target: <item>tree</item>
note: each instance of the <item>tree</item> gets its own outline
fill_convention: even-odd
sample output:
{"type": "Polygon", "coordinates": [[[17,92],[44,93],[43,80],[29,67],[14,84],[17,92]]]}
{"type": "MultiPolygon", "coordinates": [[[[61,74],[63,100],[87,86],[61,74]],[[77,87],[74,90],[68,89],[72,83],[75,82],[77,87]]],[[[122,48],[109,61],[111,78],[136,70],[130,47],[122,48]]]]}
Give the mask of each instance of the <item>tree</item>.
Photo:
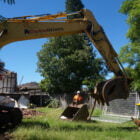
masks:
{"type": "Polygon", "coordinates": [[[15,2],[15,0],[1,0],[4,2],[10,4],[14,4],[15,2]]]}
{"type": "Polygon", "coordinates": [[[73,12],[78,11],[84,8],[84,6],[81,1],[82,0],[66,0],[65,4],[66,6],[66,12],[69,13],[73,12]]]}
{"type": "Polygon", "coordinates": [[[134,80],[132,83],[133,86],[132,86],[134,90],[139,90],[140,92],[140,46],[140,23],[140,0],[125,0],[122,5],[120,9],[120,12],[126,15],[127,15],[127,24],[129,25],[129,29],[126,35],[126,37],[131,41],[128,44],[123,47],[122,48],[120,52],[120,58],[122,62],[127,64],[127,69],[126,69],[129,74],[134,80]]]}
{"type": "MultiPolygon", "coordinates": [[[[70,13],[79,11],[84,8],[84,6],[81,1],[82,0],[66,0],[65,4],[66,6],[66,11],[65,9],[66,13],[70,13]]],[[[68,18],[79,18],[83,16],[80,15],[70,15],[72,16],[68,16],[68,18]]]]}
{"type": "MultiPolygon", "coordinates": [[[[103,79],[103,75],[101,76],[100,77],[100,73],[104,73],[104,71],[101,71],[103,66],[103,62],[99,59],[97,60],[95,59],[96,55],[92,48],[92,47],[89,42],[82,33],[78,35],[63,36],[61,37],[49,38],[48,42],[42,46],[42,50],[37,54],[39,59],[38,64],[38,70],[44,78],[41,82],[41,87],[45,90],[51,93],[60,93],[64,92],[69,93],[74,91],[80,89],[82,84],[87,84],[90,88],[95,86],[95,80],[96,82],[99,80],[103,79]]],[[[83,5],[82,5],[80,0],[67,0],[66,2],[66,12],[71,12],[78,11],[83,8],[83,5]],[[78,1],[80,2],[78,7],[78,1]],[[68,5],[67,4],[72,4],[70,5],[72,6],[68,5]]],[[[68,18],[72,18],[74,17],[70,17],[68,18]]]]}
{"type": "Polygon", "coordinates": [[[5,65],[5,63],[0,60],[0,69],[3,69],[5,65]]]}

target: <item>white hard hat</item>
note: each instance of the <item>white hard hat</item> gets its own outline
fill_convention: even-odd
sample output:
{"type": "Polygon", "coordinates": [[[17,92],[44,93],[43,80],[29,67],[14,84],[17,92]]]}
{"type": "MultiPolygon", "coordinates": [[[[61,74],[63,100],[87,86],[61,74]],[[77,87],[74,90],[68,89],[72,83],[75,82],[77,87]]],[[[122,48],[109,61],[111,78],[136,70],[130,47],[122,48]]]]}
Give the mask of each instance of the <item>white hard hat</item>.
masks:
{"type": "Polygon", "coordinates": [[[80,91],[77,91],[77,93],[80,93],[80,91]]]}

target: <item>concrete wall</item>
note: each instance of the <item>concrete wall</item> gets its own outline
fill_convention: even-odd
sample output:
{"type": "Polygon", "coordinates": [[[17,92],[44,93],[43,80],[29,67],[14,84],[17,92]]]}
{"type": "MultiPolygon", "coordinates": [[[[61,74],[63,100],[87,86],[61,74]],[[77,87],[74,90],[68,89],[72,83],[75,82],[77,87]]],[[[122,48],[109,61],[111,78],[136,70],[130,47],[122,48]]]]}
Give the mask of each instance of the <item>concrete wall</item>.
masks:
{"type": "MultiPolygon", "coordinates": [[[[63,94],[56,94],[50,95],[54,98],[55,98],[60,101],[60,107],[65,108],[70,104],[72,103],[74,95],[76,94],[74,93],[67,94],[65,93],[63,94]]],[[[84,92],[86,93],[81,93],[81,95],[83,98],[83,102],[81,103],[84,103],[88,105],[88,108],[92,109],[90,108],[92,108],[94,103],[94,99],[90,96],[89,97],[88,93],[84,92]]],[[[102,109],[103,108],[102,105],[100,105],[96,104],[96,107],[102,109]]]]}
{"type": "MultiPolygon", "coordinates": [[[[140,97],[138,93],[134,92],[135,93],[130,93],[129,98],[127,99],[117,99],[110,102],[110,106],[104,106],[96,104],[96,108],[98,108],[103,109],[103,113],[106,114],[120,115],[129,116],[135,116],[135,117],[139,116],[138,106],[137,108],[136,103],[140,103],[140,97]]],[[[72,99],[75,94],[71,93],[73,94],[55,94],[50,96],[54,96],[52,97],[55,98],[59,100],[62,108],[66,108],[71,102],[72,104],[72,99]]],[[[88,105],[88,107],[91,109],[94,103],[94,99],[89,96],[87,95],[89,94],[81,94],[83,97],[84,98],[83,103],[89,104],[88,105]]]]}
{"type": "Polygon", "coordinates": [[[136,93],[130,93],[129,98],[125,100],[126,99],[118,99],[111,101],[109,106],[106,107],[105,114],[123,115],[130,116],[136,116],[138,111],[137,108],[136,103],[140,102],[138,99],[139,95],[138,97],[138,93],[134,92],[136,93]]]}
{"type": "MultiPolygon", "coordinates": [[[[139,112],[137,106],[134,104],[139,103],[140,103],[140,97],[138,93],[131,93],[129,96],[129,98],[125,100],[123,99],[117,99],[110,102],[110,106],[102,106],[97,104],[96,107],[102,109],[103,109],[103,113],[106,114],[122,115],[131,116],[135,116],[137,117],[139,112]]],[[[30,102],[37,105],[38,106],[44,106],[48,104],[50,100],[50,98],[49,94],[42,94],[42,96],[40,92],[40,95],[32,95],[28,94],[28,96],[30,100],[30,102]]],[[[60,107],[65,108],[70,104],[72,103],[73,96],[75,95],[74,93],[68,94],[64,93],[66,94],[55,94],[51,95],[51,98],[57,99],[60,103],[60,107]]],[[[84,93],[80,95],[84,98],[83,103],[89,104],[87,105],[89,106],[87,107],[92,108],[93,102],[94,104],[94,99],[89,96],[88,94],[84,93]]],[[[17,100],[18,100],[22,93],[20,94],[0,94],[0,95],[4,95],[6,96],[8,95],[13,98],[17,100]]]]}

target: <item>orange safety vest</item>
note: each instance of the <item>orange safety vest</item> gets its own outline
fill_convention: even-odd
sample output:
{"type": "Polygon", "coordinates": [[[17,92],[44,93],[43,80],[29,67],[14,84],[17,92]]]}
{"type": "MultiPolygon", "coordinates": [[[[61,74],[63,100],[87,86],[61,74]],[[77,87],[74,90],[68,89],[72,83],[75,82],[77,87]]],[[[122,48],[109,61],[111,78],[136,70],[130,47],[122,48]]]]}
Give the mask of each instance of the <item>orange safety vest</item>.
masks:
{"type": "Polygon", "coordinates": [[[78,95],[76,95],[73,97],[73,101],[79,101],[83,100],[82,96],[78,95]]]}

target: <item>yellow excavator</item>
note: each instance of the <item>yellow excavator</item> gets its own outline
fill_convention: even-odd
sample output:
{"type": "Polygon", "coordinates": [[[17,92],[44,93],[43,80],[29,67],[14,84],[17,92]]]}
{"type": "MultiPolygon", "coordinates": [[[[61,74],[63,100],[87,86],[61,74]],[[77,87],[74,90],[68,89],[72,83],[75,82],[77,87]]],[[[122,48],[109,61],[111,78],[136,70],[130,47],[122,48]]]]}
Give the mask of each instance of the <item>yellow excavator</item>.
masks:
{"type": "MultiPolygon", "coordinates": [[[[87,35],[90,40],[94,45],[102,56],[106,63],[110,71],[114,73],[116,77],[112,79],[98,83],[95,89],[92,94],[93,98],[95,98],[96,99],[98,103],[105,104],[109,105],[109,101],[116,99],[126,99],[129,95],[129,88],[130,80],[120,62],[117,56],[117,54],[113,48],[104,31],[102,27],[99,25],[91,11],[86,9],[85,9],[80,10],[80,11],[68,14],[66,13],[62,13],[51,15],[45,15],[25,16],[12,18],[8,18],[0,22],[0,48],[4,47],[6,44],[17,41],[34,39],[60,36],[73,34],[84,33],[87,35]],[[82,15],[83,18],[74,18],[72,19],[66,18],[71,15],[82,15]]],[[[3,116],[3,114],[1,110],[0,120],[3,116]]]]}

